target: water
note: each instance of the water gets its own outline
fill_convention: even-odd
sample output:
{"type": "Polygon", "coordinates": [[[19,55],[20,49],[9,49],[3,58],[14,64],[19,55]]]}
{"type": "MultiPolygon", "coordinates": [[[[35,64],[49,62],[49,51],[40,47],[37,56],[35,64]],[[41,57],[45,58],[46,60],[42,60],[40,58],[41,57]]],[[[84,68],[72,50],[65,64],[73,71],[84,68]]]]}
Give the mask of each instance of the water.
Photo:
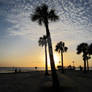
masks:
{"type": "MultiPolygon", "coordinates": [[[[37,67],[37,69],[34,68],[36,67],[15,67],[17,68],[13,67],[0,67],[0,73],[11,73],[15,72],[15,69],[19,70],[17,71],[21,70],[21,72],[25,72],[34,71],[44,71],[46,69],[43,67],[37,67]]],[[[79,68],[77,66],[75,70],[79,70],[79,68]]],[[[89,70],[92,70],[92,67],[90,67],[89,70]]],[[[50,71],[50,68],[49,69],[50,71]]]]}
{"type": "Polygon", "coordinates": [[[21,72],[36,71],[41,71],[42,69],[42,71],[46,69],[43,67],[37,67],[37,69],[34,68],[36,67],[15,67],[17,68],[13,67],[0,67],[0,73],[11,73],[15,72],[15,70],[16,68],[18,72],[19,71],[21,70],[21,72]]]}

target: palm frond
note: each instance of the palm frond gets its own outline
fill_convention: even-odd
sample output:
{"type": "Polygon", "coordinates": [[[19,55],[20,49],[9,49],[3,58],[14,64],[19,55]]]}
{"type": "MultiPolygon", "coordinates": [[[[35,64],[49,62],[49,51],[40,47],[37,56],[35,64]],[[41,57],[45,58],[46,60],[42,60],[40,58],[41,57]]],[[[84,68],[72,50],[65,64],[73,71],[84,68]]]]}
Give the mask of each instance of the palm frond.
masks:
{"type": "Polygon", "coordinates": [[[82,52],[82,51],[79,45],[78,44],[76,51],[77,49],[77,54],[81,54],[82,52]]]}
{"type": "Polygon", "coordinates": [[[57,44],[55,50],[55,51],[59,52],[62,51],[60,52],[65,52],[69,49],[66,47],[65,48],[65,43],[61,41],[58,43],[57,44]]]}
{"type": "Polygon", "coordinates": [[[42,25],[42,21],[41,17],[38,21],[38,24],[41,25],[42,25]]]}
{"type": "Polygon", "coordinates": [[[81,43],[81,44],[77,46],[77,54],[84,53],[88,53],[88,44],[86,43],[81,43]]]}
{"type": "Polygon", "coordinates": [[[31,15],[31,20],[33,21],[37,21],[39,19],[40,15],[39,15],[36,13],[31,15]]]}
{"type": "Polygon", "coordinates": [[[68,48],[67,46],[66,48],[65,46],[64,51],[67,52],[68,48]]]}
{"type": "Polygon", "coordinates": [[[41,36],[38,41],[39,46],[43,46],[42,47],[47,44],[47,38],[44,34],[42,38],[41,36]]]}
{"type": "Polygon", "coordinates": [[[46,4],[42,4],[42,5],[37,7],[35,10],[35,11],[31,16],[31,20],[33,21],[37,21],[38,23],[38,24],[42,25],[42,23],[46,25],[46,23],[47,25],[49,20],[54,21],[58,20],[60,18],[56,15],[55,10],[51,9],[49,12],[48,7],[46,4]]]}
{"type": "Polygon", "coordinates": [[[42,4],[41,8],[43,12],[47,12],[48,10],[48,6],[46,4],[42,4]]]}
{"type": "Polygon", "coordinates": [[[59,17],[55,14],[55,10],[51,10],[48,15],[48,17],[51,21],[55,21],[59,19],[59,17]]]}

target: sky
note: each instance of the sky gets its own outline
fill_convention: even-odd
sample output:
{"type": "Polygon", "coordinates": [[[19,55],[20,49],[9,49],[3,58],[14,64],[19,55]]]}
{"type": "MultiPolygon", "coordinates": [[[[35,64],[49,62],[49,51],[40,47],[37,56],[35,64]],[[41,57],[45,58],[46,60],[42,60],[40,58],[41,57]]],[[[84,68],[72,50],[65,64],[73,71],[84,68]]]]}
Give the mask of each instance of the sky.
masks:
{"type": "MultiPolygon", "coordinates": [[[[76,52],[77,45],[78,45],[83,42],[85,42],[89,44],[92,43],[92,0],[0,0],[0,67],[32,67],[36,66],[40,67],[44,67],[44,62],[45,64],[44,57],[44,46],[43,48],[38,46],[38,39],[44,35],[45,35],[45,30],[46,32],[44,25],[40,26],[35,22],[32,22],[30,16],[35,10],[36,7],[39,6],[44,3],[48,5],[49,7],[49,9],[55,9],[56,11],[56,13],[59,17],[59,21],[52,23],[54,22],[50,22],[49,24],[49,27],[51,35],[52,40],[53,48],[55,63],[57,65],[59,65],[60,58],[60,54],[54,51],[55,50],[55,46],[59,41],[63,41],[68,48],[68,50],[65,54],[64,52],[64,64],[65,66],[74,64],[71,62],[74,61],[75,66],[83,65],[82,55],[77,55],[76,52]]],[[[89,60],[89,65],[92,66],[92,59],[89,60]]],[[[48,63],[50,67],[49,59],[49,55],[48,57],[48,63]]]]}

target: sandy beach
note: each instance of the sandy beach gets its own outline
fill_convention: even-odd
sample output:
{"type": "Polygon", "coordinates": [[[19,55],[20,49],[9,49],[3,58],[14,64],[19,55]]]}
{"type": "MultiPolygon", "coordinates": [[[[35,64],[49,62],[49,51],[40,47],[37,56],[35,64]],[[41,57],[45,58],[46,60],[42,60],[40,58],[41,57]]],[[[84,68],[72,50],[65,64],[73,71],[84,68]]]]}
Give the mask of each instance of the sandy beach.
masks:
{"type": "MultiPolygon", "coordinates": [[[[0,74],[0,92],[47,92],[47,91],[49,92],[55,90],[52,87],[52,81],[51,74],[48,76],[44,76],[44,72],[42,71],[30,71],[32,72],[16,73],[5,73],[0,74]]],[[[59,88],[58,92],[83,92],[81,91],[87,92],[91,92],[92,90],[92,84],[91,86],[92,80],[92,72],[86,73],[88,74],[83,74],[82,72],[76,71],[68,71],[70,72],[66,72],[65,74],[60,73],[62,72],[57,72],[59,81],[60,83],[60,90],[59,88]]]]}

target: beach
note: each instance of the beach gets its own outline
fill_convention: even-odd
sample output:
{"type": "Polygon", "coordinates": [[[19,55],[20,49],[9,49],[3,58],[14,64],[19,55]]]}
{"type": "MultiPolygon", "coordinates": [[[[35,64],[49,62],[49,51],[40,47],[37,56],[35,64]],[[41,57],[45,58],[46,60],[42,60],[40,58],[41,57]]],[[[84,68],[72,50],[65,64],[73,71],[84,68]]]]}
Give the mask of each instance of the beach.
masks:
{"type": "MultiPolygon", "coordinates": [[[[30,71],[32,72],[28,72],[14,73],[1,73],[0,76],[0,92],[47,92],[47,91],[49,92],[54,91],[54,88],[52,88],[52,81],[51,72],[49,71],[50,76],[49,74],[49,76],[45,76],[44,73],[44,71],[30,71]]],[[[57,71],[58,78],[60,83],[60,89],[59,87],[58,92],[83,92],[81,91],[86,92],[91,92],[92,90],[92,84],[91,86],[92,80],[92,71],[87,73],[87,74],[82,73],[84,72],[76,71],[67,71],[66,73],[62,74],[61,72],[57,71]]]]}

